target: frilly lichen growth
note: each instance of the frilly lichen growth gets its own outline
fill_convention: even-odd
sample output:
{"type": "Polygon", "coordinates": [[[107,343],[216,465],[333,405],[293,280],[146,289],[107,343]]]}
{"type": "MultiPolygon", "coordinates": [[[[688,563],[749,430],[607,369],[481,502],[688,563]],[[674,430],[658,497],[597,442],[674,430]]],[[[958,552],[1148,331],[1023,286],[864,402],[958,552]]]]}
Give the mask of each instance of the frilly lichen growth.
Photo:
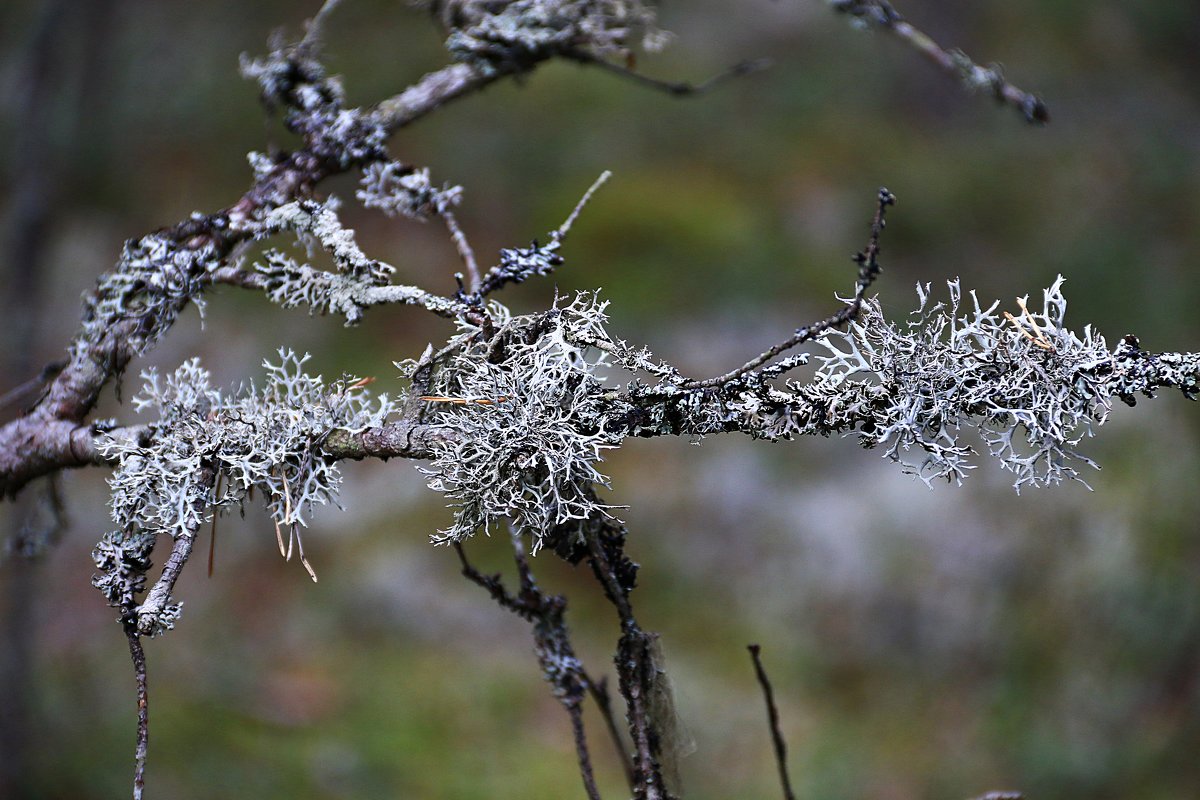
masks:
{"type": "MultiPolygon", "coordinates": [[[[480,340],[453,353],[437,372],[430,389],[433,420],[458,434],[448,439],[425,471],[429,486],[454,500],[455,522],[433,538],[439,542],[462,540],[496,519],[511,518],[518,528],[532,532],[536,549],[542,535],[554,526],[607,511],[595,498],[594,485],[608,486],[608,478],[596,468],[603,450],[620,442],[602,432],[599,422],[605,407],[603,379],[596,371],[604,362],[603,354],[576,343],[580,331],[590,331],[603,322],[603,306],[593,294],[582,294],[569,304],[538,315],[501,320],[501,332],[491,341],[480,340]]],[[[493,313],[503,308],[493,302],[493,313]]]]}
{"type": "Polygon", "coordinates": [[[393,160],[384,162],[372,162],[364,167],[359,189],[355,196],[368,208],[376,208],[391,216],[399,215],[419,221],[425,221],[431,216],[443,214],[449,209],[461,203],[463,192],[462,186],[445,184],[440,189],[433,185],[428,168],[416,168],[393,160]]]}
{"type": "Polygon", "coordinates": [[[640,0],[517,0],[499,5],[479,0],[444,4],[443,22],[450,31],[446,46],[452,55],[487,72],[506,71],[551,55],[571,53],[576,50],[597,58],[625,57],[636,42],[649,51],[660,50],[669,40],[669,35],[656,26],[656,9],[640,0]]]}
{"type": "Polygon", "coordinates": [[[872,421],[859,429],[866,445],[886,447],[885,456],[903,462],[905,452],[916,449],[925,459],[907,467],[927,482],[941,477],[960,482],[971,467],[972,447],[963,438],[964,429],[975,428],[991,455],[1016,475],[1015,486],[1056,484],[1065,479],[1082,480],[1074,465],[1096,465],[1074,448],[1108,417],[1113,394],[1114,358],[1103,337],[1087,325],[1081,337],[1063,326],[1067,305],[1060,278],[1043,293],[1043,311],[1033,311],[1022,297],[1010,313],[1000,310],[998,301],[984,307],[972,290],[966,305],[958,281],[949,281],[949,303],[930,304],[928,285],[918,287],[920,306],[903,327],[886,321],[876,300],[865,303],[862,316],[845,332],[832,332],[820,340],[827,351],[813,385],[828,391],[863,381],[878,386],[868,410],[872,421]]]}
{"type": "MultiPolygon", "coordinates": [[[[253,488],[260,492],[277,531],[303,527],[315,506],[335,501],[341,478],[337,463],[322,456],[318,446],[335,428],[356,431],[381,424],[394,407],[386,396],[371,397],[349,377],[326,386],[321,377],[307,375],[302,368],[307,358],[282,349],[279,364],[264,362],[267,374],[264,384],[226,393],[212,387],[209,373],[193,358],[163,379],[152,369],[143,373],[144,389],[133,399],[136,409],[155,413],[153,444],[143,446],[127,439],[110,438],[99,448],[118,464],[110,480],[112,517],[119,529],[105,535],[93,553],[98,572],[92,581],[114,606],[129,610],[144,586],[149,553],[158,535],[192,538],[216,509],[243,504],[253,488]]],[[[154,633],[170,628],[179,609],[172,603],[154,633]]]]}
{"type": "Polygon", "coordinates": [[[93,291],[86,296],[82,330],[71,346],[73,358],[82,359],[121,324],[136,321],[136,325],[124,325],[120,328],[126,336],[124,344],[134,356],[145,353],[172,327],[182,309],[191,301],[203,315],[204,305],[202,290],[208,273],[220,263],[211,245],[194,248],[182,247],[168,235],[161,232],[126,241],[117,268],[102,277],[93,291]]]}

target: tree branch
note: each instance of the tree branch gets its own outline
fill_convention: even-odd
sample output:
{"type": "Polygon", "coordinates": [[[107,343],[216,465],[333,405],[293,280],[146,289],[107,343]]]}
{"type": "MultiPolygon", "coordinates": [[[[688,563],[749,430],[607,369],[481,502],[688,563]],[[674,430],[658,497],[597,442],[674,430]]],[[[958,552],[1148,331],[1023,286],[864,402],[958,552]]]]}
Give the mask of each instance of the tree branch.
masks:
{"type": "Polygon", "coordinates": [[[145,771],[148,753],[149,739],[148,689],[146,656],[135,625],[126,623],[125,629],[134,670],[137,688],[136,693],[138,716],[135,756],[135,767],[132,798],[136,800],[142,800],[144,791],[145,771]]]}
{"type": "Polygon", "coordinates": [[[1014,107],[1030,124],[1042,124],[1049,121],[1049,111],[1041,99],[1009,82],[997,65],[982,67],[960,50],[946,50],[929,36],[904,19],[888,0],[828,0],[834,11],[852,16],[866,26],[881,30],[894,36],[920,53],[944,72],[959,79],[970,91],[988,91],[998,102],[1014,107]]]}
{"type": "Polygon", "coordinates": [[[761,660],[761,647],[755,643],[747,646],[752,658],[757,678],[761,686],[767,708],[769,725],[781,784],[785,800],[795,800],[795,795],[791,785],[787,765],[787,748],[780,726],[780,721],[772,687],[761,660]]]}
{"type": "Polygon", "coordinates": [[[525,554],[519,531],[514,527],[509,531],[521,590],[515,596],[505,588],[498,575],[482,575],[468,560],[461,544],[455,542],[453,546],[460,561],[463,575],[486,590],[498,604],[531,623],[537,656],[545,679],[552,686],[554,695],[567,711],[570,718],[581,775],[587,795],[592,800],[600,798],[587,745],[582,715],[582,702],[591,684],[570,643],[568,630],[565,623],[566,599],[559,595],[545,595],[537,585],[525,554]]]}
{"type": "Polygon", "coordinates": [[[879,240],[886,223],[886,209],[895,203],[895,196],[885,188],[880,188],[878,195],[877,208],[872,222],[870,238],[865,249],[854,256],[854,260],[859,266],[859,273],[853,298],[846,306],[820,322],[799,328],[792,337],[774,346],[742,366],[723,375],[705,380],[683,382],[680,386],[684,389],[702,389],[723,386],[753,371],[778,355],[799,345],[814,340],[827,330],[840,326],[856,318],[860,312],[866,291],[881,271],[877,259],[880,251],[879,240]]]}

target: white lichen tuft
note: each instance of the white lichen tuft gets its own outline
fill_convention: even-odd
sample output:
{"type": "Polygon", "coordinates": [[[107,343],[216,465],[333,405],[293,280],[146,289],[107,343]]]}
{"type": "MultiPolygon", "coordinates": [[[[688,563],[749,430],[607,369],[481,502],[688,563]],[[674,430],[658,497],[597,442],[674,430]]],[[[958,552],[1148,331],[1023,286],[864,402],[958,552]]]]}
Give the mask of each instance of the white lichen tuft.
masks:
{"type": "Polygon", "coordinates": [[[821,340],[828,354],[823,355],[813,388],[826,393],[841,391],[851,398],[858,383],[857,396],[868,398],[872,422],[859,430],[868,445],[886,447],[885,456],[904,463],[907,452],[917,450],[925,457],[906,467],[927,482],[939,478],[960,481],[965,477],[973,450],[962,434],[967,429],[977,430],[989,452],[1016,475],[1015,486],[1056,484],[1065,479],[1082,480],[1074,464],[1096,465],[1074,448],[1106,419],[1110,406],[1113,358],[1103,337],[1086,327],[1081,338],[1063,326],[1066,308],[1061,277],[1043,293],[1043,310],[1028,309],[1022,297],[1008,314],[1000,310],[998,301],[984,308],[973,291],[965,309],[958,281],[949,282],[950,303],[930,305],[927,285],[917,287],[921,305],[903,328],[885,320],[877,301],[866,302],[862,317],[846,332],[831,332],[821,340]]]}
{"type": "Polygon", "coordinates": [[[500,5],[478,0],[452,4],[452,12],[444,21],[451,30],[446,46],[452,55],[488,72],[501,71],[551,55],[579,52],[602,58],[626,56],[637,42],[647,51],[661,50],[669,41],[671,36],[657,27],[655,8],[639,0],[516,0],[500,5]]]}
{"type": "Polygon", "coordinates": [[[594,496],[593,486],[609,484],[597,466],[603,450],[618,444],[600,431],[599,420],[605,404],[603,382],[596,372],[604,355],[574,343],[578,333],[592,330],[604,320],[603,305],[591,294],[580,295],[570,305],[537,315],[508,320],[498,337],[500,350],[484,341],[453,353],[435,375],[430,403],[436,423],[456,431],[425,471],[429,486],[454,500],[455,522],[433,538],[438,542],[459,541],[498,519],[511,518],[518,528],[533,533],[535,549],[553,526],[607,512],[594,496]]]}
{"type": "Polygon", "coordinates": [[[371,163],[364,167],[361,187],[356,194],[365,207],[378,209],[390,215],[398,215],[423,222],[431,216],[440,215],[462,202],[462,186],[443,185],[440,189],[432,185],[428,168],[418,169],[393,161],[371,163]]]}
{"type": "Polygon", "coordinates": [[[155,413],[153,444],[142,446],[128,439],[111,438],[100,445],[101,451],[118,465],[110,479],[112,517],[119,530],[106,535],[93,553],[99,572],[93,580],[113,604],[127,609],[143,586],[149,552],[158,534],[192,538],[215,509],[242,505],[254,489],[260,493],[277,530],[294,535],[316,506],[335,501],[341,478],[337,463],[326,459],[318,450],[321,443],[335,428],[356,431],[381,424],[394,407],[386,396],[371,398],[350,377],[326,385],[320,376],[310,376],[303,371],[304,358],[280,349],[280,363],[263,362],[268,374],[263,385],[228,394],[210,386],[210,374],[193,358],[163,379],[153,369],[143,373],[144,387],[133,401],[137,410],[155,413]]]}
{"type": "Polygon", "coordinates": [[[193,248],[181,247],[166,233],[154,233],[125,243],[119,262],[114,270],[101,277],[95,290],[86,296],[82,330],[71,345],[73,358],[86,358],[88,352],[121,325],[126,344],[134,354],[139,355],[149,350],[175,322],[183,308],[191,301],[203,316],[204,309],[202,291],[209,272],[220,264],[212,245],[193,248]]]}
{"type": "Polygon", "coordinates": [[[318,247],[328,253],[339,271],[329,272],[299,263],[281,251],[272,249],[265,252],[262,261],[255,264],[255,269],[265,277],[265,290],[269,299],[285,308],[308,306],[311,313],[334,313],[345,317],[347,327],[356,324],[362,319],[367,303],[365,296],[371,288],[386,285],[395,269],[389,265],[368,257],[355,242],[354,230],[343,227],[337,214],[336,202],[332,200],[326,202],[300,201],[289,203],[270,212],[264,221],[265,228],[273,232],[292,232],[309,252],[318,247]]]}

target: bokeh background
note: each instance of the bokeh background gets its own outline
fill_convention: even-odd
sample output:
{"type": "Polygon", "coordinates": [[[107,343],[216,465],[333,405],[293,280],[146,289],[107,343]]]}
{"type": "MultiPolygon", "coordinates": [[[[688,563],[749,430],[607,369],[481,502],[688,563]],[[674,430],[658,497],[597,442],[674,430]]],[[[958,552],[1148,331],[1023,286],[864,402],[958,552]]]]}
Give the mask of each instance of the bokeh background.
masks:
{"type": "MultiPolygon", "coordinates": [[[[906,1],[900,10],[944,44],[1005,65],[1010,79],[1046,98],[1054,121],[1042,129],[964,90],[892,39],[854,30],[818,1],[663,2],[662,25],[678,35],[669,51],[638,61],[647,75],[698,80],[744,58],[772,57],[774,68],[697,99],[675,100],[590,69],[554,64],[443,109],[393,138],[393,153],[467,189],[461,219],[482,260],[555,228],[601,169],[616,173],[575,226],[559,274],[505,292],[516,311],[544,309],[555,292],[603,287],[615,331],[697,376],[719,373],[835,307],[833,293],[848,291],[878,185],[899,196],[884,243],[883,304],[897,318],[914,306],[913,283],[958,277],[989,299],[1038,293],[1064,273],[1072,326],[1094,325],[1113,341],[1135,331],[1152,351],[1200,348],[1200,9],[1193,0],[906,1]]],[[[1088,482],[1016,495],[998,465],[984,461],[965,486],[928,488],[849,439],[768,444],[735,438],[631,442],[607,462],[642,571],[635,602],[644,626],[661,632],[682,719],[697,750],[681,764],[687,798],[778,797],[765,714],[744,645],[759,641],[776,690],[801,798],[966,798],[990,789],[1021,788],[1031,799],[1200,797],[1200,408],[1172,394],[1118,409],[1087,450],[1103,467],[1088,482]]],[[[453,554],[427,542],[449,515],[409,463],[348,465],[342,511],[323,512],[305,542],[321,583],[278,557],[269,522],[254,509],[220,523],[214,576],[205,577],[206,536],[178,589],[186,610],[178,630],[151,645],[151,796],[167,798],[581,798],[567,719],[540,680],[526,627],[461,578],[453,554]]],[[[290,144],[236,72],[239,53],[261,53],[273,28],[296,32],[317,1],[13,0],[0,5],[0,138],[3,143],[3,390],[59,357],[77,325],[81,295],[114,261],[123,239],[232,202],[249,183],[246,151],[290,144]]],[[[90,580],[90,547],[108,526],[101,470],[64,476],[70,529],[38,560],[0,565],[3,797],[112,798],[128,792],[134,734],[134,690],[124,639],[90,580]]],[[[311,352],[315,371],[378,376],[381,392],[399,389],[392,363],[446,337],[449,326],[409,309],[379,309],[354,331],[229,289],[212,293],[203,329],[193,310],[99,410],[130,422],[138,370],[199,355],[224,384],[254,377],[280,344],[311,352]]],[[[437,30],[404,2],[348,0],[330,21],[328,62],[358,104],[388,96],[445,62],[437,30]]],[[[393,220],[346,207],[367,251],[398,266],[400,279],[449,292],[458,259],[440,227],[393,220]]],[[[594,674],[608,672],[617,626],[590,579],[543,555],[535,564],[547,588],[568,593],[577,647],[594,674]]],[[[605,797],[627,793],[597,718],[588,718],[605,797]]],[[[504,541],[479,538],[467,550],[484,567],[507,570],[504,541]]],[[[355,183],[344,176],[326,188],[349,200],[355,183]]]]}

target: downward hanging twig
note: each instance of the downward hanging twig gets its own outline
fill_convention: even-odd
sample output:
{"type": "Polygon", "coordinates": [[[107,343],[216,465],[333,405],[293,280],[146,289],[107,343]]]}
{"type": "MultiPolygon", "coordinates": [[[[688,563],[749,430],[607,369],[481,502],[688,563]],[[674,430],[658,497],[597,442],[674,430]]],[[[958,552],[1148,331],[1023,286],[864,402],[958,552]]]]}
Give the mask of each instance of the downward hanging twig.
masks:
{"type": "Polygon", "coordinates": [[[484,575],[469,562],[461,543],[453,542],[464,576],[486,590],[498,604],[531,623],[536,653],[545,679],[553,688],[554,694],[569,716],[582,780],[589,800],[601,800],[587,744],[582,712],[582,702],[591,684],[570,643],[565,621],[566,599],[559,595],[545,595],[537,585],[526,557],[519,531],[513,527],[510,533],[521,589],[515,595],[505,587],[498,574],[484,575]]]}
{"type": "Polygon", "coordinates": [[[149,739],[148,688],[146,658],[134,620],[131,616],[124,624],[134,670],[137,687],[137,704],[138,710],[137,741],[135,751],[135,769],[132,800],[142,800],[149,739]]]}
{"type": "Polygon", "coordinates": [[[792,788],[787,767],[787,752],[786,743],[781,731],[779,714],[774,698],[773,689],[761,660],[761,647],[755,643],[747,646],[752,658],[757,678],[762,689],[767,708],[770,730],[783,793],[785,800],[795,800],[795,795],[792,788]]]}

